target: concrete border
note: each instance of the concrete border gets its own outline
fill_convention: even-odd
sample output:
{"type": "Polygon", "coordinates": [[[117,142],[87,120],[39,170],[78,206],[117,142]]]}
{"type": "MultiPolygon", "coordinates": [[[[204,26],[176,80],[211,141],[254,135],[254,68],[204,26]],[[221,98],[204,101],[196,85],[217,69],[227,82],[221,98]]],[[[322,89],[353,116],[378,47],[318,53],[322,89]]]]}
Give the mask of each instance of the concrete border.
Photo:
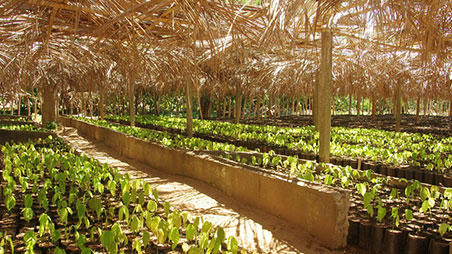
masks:
{"type": "Polygon", "coordinates": [[[271,174],[262,170],[251,169],[236,163],[229,163],[225,160],[216,159],[212,156],[196,152],[170,148],[154,143],[141,140],[107,128],[98,126],[74,119],[64,117],[60,117],[60,121],[63,125],[76,128],[81,135],[100,141],[114,149],[123,156],[145,163],[151,167],[169,173],[186,176],[203,181],[219,189],[238,200],[269,213],[280,217],[297,226],[310,234],[326,247],[334,249],[346,247],[348,227],[349,192],[343,190],[305,181],[290,181],[276,174],[271,174]]]}

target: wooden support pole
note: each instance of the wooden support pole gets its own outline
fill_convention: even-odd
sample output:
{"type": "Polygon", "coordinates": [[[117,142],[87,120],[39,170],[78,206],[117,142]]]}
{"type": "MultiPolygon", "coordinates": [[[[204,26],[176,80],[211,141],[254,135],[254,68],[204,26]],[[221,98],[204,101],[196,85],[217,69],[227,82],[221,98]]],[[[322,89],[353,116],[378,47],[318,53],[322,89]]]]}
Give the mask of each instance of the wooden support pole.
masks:
{"type": "Polygon", "coordinates": [[[352,96],[350,93],[349,98],[349,106],[348,104],[349,108],[349,115],[352,115],[352,96]]]}
{"type": "Polygon", "coordinates": [[[236,96],[235,119],[235,123],[240,123],[241,111],[242,97],[241,90],[239,86],[237,86],[236,91],[236,96]]]}
{"type": "Polygon", "coordinates": [[[219,97],[218,97],[216,101],[216,118],[219,118],[220,114],[221,104],[222,99],[219,97]]]}
{"type": "Polygon", "coordinates": [[[322,40],[321,53],[320,69],[318,87],[319,85],[319,94],[321,90],[321,100],[318,101],[318,107],[319,151],[319,156],[320,162],[328,163],[330,160],[330,149],[331,127],[331,115],[332,93],[332,31],[323,31],[321,36],[322,40]]]}
{"type": "Polygon", "coordinates": [[[418,96],[416,102],[416,117],[415,119],[417,123],[419,119],[420,107],[420,96],[418,96]]]}
{"type": "Polygon", "coordinates": [[[395,88],[394,95],[394,109],[395,125],[395,129],[396,131],[400,131],[401,123],[401,88],[399,84],[397,84],[395,88]]]}
{"type": "Polygon", "coordinates": [[[192,82],[191,77],[187,77],[186,82],[186,94],[187,100],[186,111],[186,121],[187,119],[186,126],[186,135],[189,137],[193,137],[193,115],[192,94],[192,82]]]}
{"type": "Polygon", "coordinates": [[[135,84],[134,80],[129,80],[129,91],[128,95],[129,99],[129,118],[130,126],[135,126],[135,84]]]}
{"type": "Polygon", "coordinates": [[[30,103],[29,96],[26,96],[26,101],[27,113],[27,117],[30,118],[31,118],[31,112],[30,103]]]}
{"type": "Polygon", "coordinates": [[[376,117],[376,108],[377,106],[376,99],[375,95],[372,95],[372,122],[375,123],[376,117]]]}
{"type": "Polygon", "coordinates": [[[57,102],[56,104],[57,99],[56,94],[57,90],[55,86],[51,85],[47,85],[43,90],[41,93],[42,93],[42,102],[41,107],[42,119],[42,123],[44,126],[50,122],[56,121],[57,119],[57,102]]]}
{"type": "MultiPolygon", "coordinates": [[[[452,97],[449,102],[449,117],[452,117],[452,97]]],[[[452,119],[451,120],[452,122],[452,119]]]]}
{"type": "Polygon", "coordinates": [[[98,103],[98,107],[99,115],[101,120],[104,120],[104,97],[105,99],[103,91],[101,89],[100,93],[100,97],[98,103]]]}
{"type": "Polygon", "coordinates": [[[261,95],[258,95],[257,100],[256,107],[256,111],[255,116],[256,114],[256,119],[259,120],[261,119],[261,95]]]}
{"type": "Polygon", "coordinates": [[[20,116],[21,114],[21,105],[22,99],[21,101],[21,97],[19,94],[18,98],[17,102],[18,100],[17,107],[18,105],[17,115],[20,116]]]}
{"type": "Polygon", "coordinates": [[[361,97],[359,94],[357,97],[356,111],[357,109],[357,116],[358,120],[360,118],[361,108],[361,97]]]}
{"type": "Polygon", "coordinates": [[[34,97],[34,106],[33,104],[34,108],[34,117],[36,120],[38,112],[37,107],[38,102],[36,97],[34,97]]]}
{"type": "Polygon", "coordinates": [[[320,87],[319,82],[320,75],[318,75],[318,77],[315,83],[315,87],[314,92],[312,103],[312,115],[314,126],[315,126],[317,131],[319,131],[319,121],[318,117],[319,99],[320,99],[319,92],[320,87]]]}

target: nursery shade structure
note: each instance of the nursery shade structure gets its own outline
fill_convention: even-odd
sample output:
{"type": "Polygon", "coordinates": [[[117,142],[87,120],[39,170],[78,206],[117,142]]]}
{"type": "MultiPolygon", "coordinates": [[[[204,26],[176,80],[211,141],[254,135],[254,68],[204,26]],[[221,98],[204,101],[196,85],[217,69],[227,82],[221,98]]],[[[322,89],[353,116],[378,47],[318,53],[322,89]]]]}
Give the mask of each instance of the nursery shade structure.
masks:
{"type": "MultiPolygon", "coordinates": [[[[419,96],[416,91],[426,94],[434,90],[436,95],[451,98],[450,73],[452,10],[450,1],[367,0],[349,1],[330,0],[264,1],[262,6],[247,6],[215,0],[89,1],[61,1],[15,0],[0,2],[0,58],[2,87],[42,88],[48,91],[69,87],[75,91],[91,91],[93,86],[98,93],[111,86],[129,95],[129,105],[133,104],[135,99],[133,93],[137,83],[170,87],[184,86],[187,94],[188,133],[191,129],[190,122],[193,87],[199,92],[201,78],[209,81],[201,85],[213,89],[219,85],[233,92],[239,99],[243,90],[254,94],[273,93],[279,95],[293,90],[302,93],[311,93],[321,86],[319,77],[333,73],[332,81],[335,90],[345,93],[378,94],[396,99],[397,95],[419,96]],[[321,33],[326,31],[332,34],[332,69],[319,75],[322,40],[321,33]],[[430,74],[423,82],[397,84],[396,80],[415,80],[424,73],[419,69],[427,69],[430,74]],[[409,64],[391,64],[392,59],[384,62],[379,59],[390,59],[393,54],[398,60],[409,64]],[[100,78],[92,85],[93,77],[105,77],[106,81],[100,78]],[[361,61],[355,61],[363,52],[361,61]]],[[[321,102],[323,109],[328,112],[329,104],[321,102]]],[[[132,123],[134,114],[133,107],[129,107],[132,123]]]]}
{"type": "MultiPolygon", "coordinates": [[[[202,40],[205,48],[214,39],[223,37],[227,34],[250,34],[257,29],[258,24],[251,22],[247,15],[256,8],[232,5],[221,1],[185,1],[181,0],[137,1],[57,1],[19,0],[17,1],[2,1],[0,6],[1,38],[2,49],[14,48],[14,50],[5,50],[1,56],[5,75],[5,69],[13,73],[12,68],[7,68],[15,65],[25,72],[31,70],[47,61],[56,61],[55,65],[64,65],[68,63],[57,63],[62,59],[57,56],[60,52],[49,50],[55,45],[73,44],[80,48],[77,50],[88,53],[79,58],[79,65],[83,66],[83,62],[95,57],[106,55],[112,50],[123,51],[123,47],[133,54],[132,60],[140,64],[143,50],[148,45],[155,45],[164,42],[165,46],[182,47],[194,50],[196,41],[202,40]]],[[[133,94],[134,80],[134,75],[129,75],[127,82],[131,94],[133,94]]],[[[57,87],[48,83],[40,85],[52,94],[57,87]]],[[[50,118],[44,117],[44,122],[55,119],[55,113],[49,113],[50,118]]],[[[67,50],[77,51],[76,47],[67,50]]],[[[50,98],[44,98],[44,101],[50,101],[50,98]]]]}

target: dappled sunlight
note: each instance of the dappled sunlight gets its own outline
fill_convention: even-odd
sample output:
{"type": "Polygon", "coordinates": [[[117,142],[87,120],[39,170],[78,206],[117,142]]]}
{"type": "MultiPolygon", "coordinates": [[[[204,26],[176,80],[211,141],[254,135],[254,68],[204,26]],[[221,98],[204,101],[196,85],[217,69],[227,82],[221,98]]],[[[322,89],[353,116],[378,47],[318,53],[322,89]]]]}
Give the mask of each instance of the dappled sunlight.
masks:
{"type": "Polygon", "coordinates": [[[227,235],[235,235],[241,246],[262,253],[304,253],[308,254],[321,253],[344,253],[327,250],[316,243],[308,234],[297,229],[283,220],[243,204],[226,195],[222,192],[202,182],[186,177],[172,175],[150,168],[144,164],[127,159],[119,155],[103,144],[98,142],[92,142],[78,135],[70,128],[65,128],[59,133],[67,142],[89,156],[93,157],[101,162],[117,168],[123,174],[128,173],[135,178],[139,178],[144,180],[159,191],[160,198],[169,202],[177,209],[190,212],[193,217],[200,216],[211,222],[216,226],[223,227],[227,235]],[[148,174],[142,172],[150,172],[148,174]]]}

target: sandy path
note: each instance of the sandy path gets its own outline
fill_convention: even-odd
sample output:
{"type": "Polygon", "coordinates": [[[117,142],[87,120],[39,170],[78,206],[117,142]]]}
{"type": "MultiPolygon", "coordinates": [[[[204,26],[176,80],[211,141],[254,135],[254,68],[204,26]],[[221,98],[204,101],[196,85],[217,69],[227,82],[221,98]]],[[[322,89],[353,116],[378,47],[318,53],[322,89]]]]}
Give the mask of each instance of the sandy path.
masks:
{"type": "Polygon", "coordinates": [[[241,246],[259,253],[303,253],[307,254],[330,253],[350,253],[350,251],[331,251],[319,245],[307,233],[295,228],[285,221],[237,201],[224,193],[200,181],[186,177],[168,174],[151,168],[145,164],[124,158],[103,143],[88,140],[78,135],[76,129],[66,127],[58,132],[71,146],[103,163],[107,163],[111,166],[116,167],[123,173],[128,173],[133,177],[145,179],[153,188],[157,188],[162,199],[168,201],[174,207],[183,211],[188,211],[194,216],[201,216],[210,221],[216,226],[224,227],[227,235],[235,235],[238,239],[241,246]],[[140,169],[149,173],[143,173],[140,169]]]}

